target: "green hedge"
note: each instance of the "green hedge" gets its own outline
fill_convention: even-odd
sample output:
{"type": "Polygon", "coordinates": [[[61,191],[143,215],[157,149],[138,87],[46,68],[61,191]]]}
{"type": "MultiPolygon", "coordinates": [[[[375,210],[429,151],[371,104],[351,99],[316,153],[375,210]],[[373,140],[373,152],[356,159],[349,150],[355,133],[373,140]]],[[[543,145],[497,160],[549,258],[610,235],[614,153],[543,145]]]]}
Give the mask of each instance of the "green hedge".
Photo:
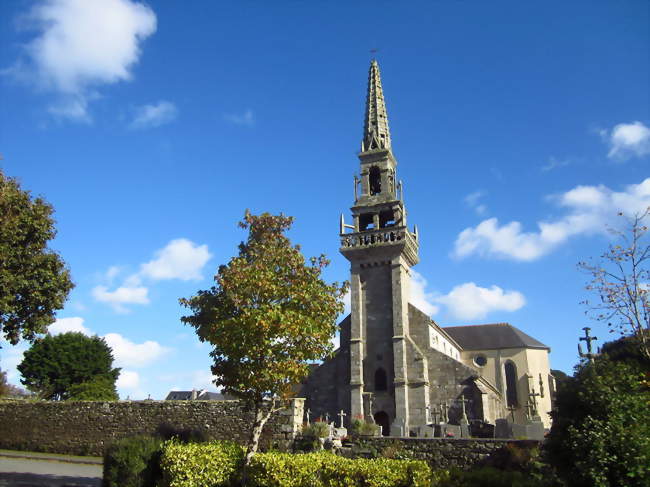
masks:
{"type": "Polygon", "coordinates": [[[347,459],[328,452],[313,453],[301,455],[271,452],[256,455],[252,461],[249,477],[250,487],[427,487],[431,486],[431,470],[423,461],[382,459],[347,459]]]}
{"type": "Polygon", "coordinates": [[[160,476],[159,462],[162,439],[144,436],[121,439],[107,448],[104,455],[103,474],[103,487],[155,487],[156,483],[160,476]]]}
{"type": "MultiPolygon", "coordinates": [[[[253,457],[248,479],[250,487],[428,487],[432,485],[431,471],[425,462],[412,460],[374,459],[348,459],[326,452],[303,454],[294,454],[271,452],[258,454],[253,457]]],[[[182,444],[173,440],[163,444],[161,461],[162,477],[161,487],[229,487],[237,484],[243,463],[244,451],[240,446],[226,442],[218,442],[199,444],[182,444]]]]}
{"type": "Polygon", "coordinates": [[[234,484],[243,465],[244,451],[239,445],[229,442],[194,443],[184,444],[173,439],[164,443],[160,463],[163,477],[161,485],[165,487],[226,487],[234,484]]]}

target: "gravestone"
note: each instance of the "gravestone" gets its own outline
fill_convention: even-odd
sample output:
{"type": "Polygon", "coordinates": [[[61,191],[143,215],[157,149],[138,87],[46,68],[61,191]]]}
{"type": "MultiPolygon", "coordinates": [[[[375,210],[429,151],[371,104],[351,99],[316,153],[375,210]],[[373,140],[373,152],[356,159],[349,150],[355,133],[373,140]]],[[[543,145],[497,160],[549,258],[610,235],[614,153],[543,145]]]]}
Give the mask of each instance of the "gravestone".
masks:
{"type": "Polygon", "coordinates": [[[460,433],[460,437],[463,438],[470,438],[469,425],[469,424],[466,418],[461,418],[459,427],[460,433]]]}
{"type": "Polygon", "coordinates": [[[495,423],[494,438],[513,438],[511,423],[506,419],[497,419],[495,423]]]}
{"type": "Polygon", "coordinates": [[[390,432],[390,436],[399,437],[403,437],[406,435],[405,428],[405,423],[403,418],[396,418],[391,425],[390,432]]]}
{"type": "Polygon", "coordinates": [[[419,426],[417,433],[417,437],[422,438],[432,438],[435,436],[434,433],[434,425],[421,425],[423,426],[419,426]]]}

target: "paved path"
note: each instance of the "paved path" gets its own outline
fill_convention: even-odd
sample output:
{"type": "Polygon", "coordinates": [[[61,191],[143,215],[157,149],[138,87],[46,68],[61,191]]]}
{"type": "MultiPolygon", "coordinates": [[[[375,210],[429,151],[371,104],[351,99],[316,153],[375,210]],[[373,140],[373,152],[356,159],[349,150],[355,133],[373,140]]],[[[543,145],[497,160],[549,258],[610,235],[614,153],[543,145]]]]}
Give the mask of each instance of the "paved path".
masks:
{"type": "Polygon", "coordinates": [[[0,450],[0,487],[100,487],[102,474],[101,458],[95,457],[80,457],[0,450]]]}

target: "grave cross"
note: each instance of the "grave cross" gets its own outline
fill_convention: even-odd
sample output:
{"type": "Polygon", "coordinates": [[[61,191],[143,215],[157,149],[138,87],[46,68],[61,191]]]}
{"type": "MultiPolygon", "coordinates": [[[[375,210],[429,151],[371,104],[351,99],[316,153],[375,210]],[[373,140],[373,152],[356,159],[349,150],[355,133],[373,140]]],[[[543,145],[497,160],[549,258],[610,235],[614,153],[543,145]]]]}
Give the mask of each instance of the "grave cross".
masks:
{"type": "Polygon", "coordinates": [[[441,421],[445,420],[444,421],[446,424],[448,421],[448,406],[446,402],[444,402],[440,404],[441,408],[441,421]]]}
{"type": "Polygon", "coordinates": [[[591,362],[595,361],[594,360],[599,354],[592,352],[592,342],[598,339],[597,337],[590,336],[589,331],[590,333],[591,327],[582,327],[585,332],[585,336],[579,338],[579,341],[585,341],[587,345],[587,353],[583,353],[579,342],[578,345],[579,356],[587,358],[591,362]]]}
{"type": "Polygon", "coordinates": [[[310,425],[310,420],[311,410],[309,407],[306,411],[306,421],[307,425],[310,425]]]}
{"type": "Polygon", "coordinates": [[[515,420],[514,412],[517,408],[513,405],[511,405],[506,408],[510,413],[511,415],[512,421],[514,424],[515,420]]]}
{"type": "Polygon", "coordinates": [[[342,410],[341,410],[338,415],[340,419],[340,428],[343,428],[344,426],[343,422],[346,415],[346,413],[342,410]]]}
{"type": "Polygon", "coordinates": [[[431,413],[432,417],[432,421],[433,423],[437,423],[438,413],[437,409],[435,408],[433,408],[431,413]]]}
{"type": "Polygon", "coordinates": [[[532,415],[532,405],[530,401],[531,400],[528,400],[526,406],[526,417],[529,421],[531,419],[532,415]]]}
{"type": "Polygon", "coordinates": [[[534,386],[532,388],[532,392],[529,393],[530,401],[532,407],[531,408],[531,415],[536,416],[538,415],[537,406],[537,402],[536,397],[540,396],[540,394],[536,392],[534,386]]]}
{"type": "Polygon", "coordinates": [[[461,395],[461,399],[457,399],[457,402],[460,402],[462,406],[462,420],[463,418],[466,422],[467,420],[466,409],[465,404],[470,402],[471,401],[467,399],[466,400],[464,395],[465,394],[461,395]]]}

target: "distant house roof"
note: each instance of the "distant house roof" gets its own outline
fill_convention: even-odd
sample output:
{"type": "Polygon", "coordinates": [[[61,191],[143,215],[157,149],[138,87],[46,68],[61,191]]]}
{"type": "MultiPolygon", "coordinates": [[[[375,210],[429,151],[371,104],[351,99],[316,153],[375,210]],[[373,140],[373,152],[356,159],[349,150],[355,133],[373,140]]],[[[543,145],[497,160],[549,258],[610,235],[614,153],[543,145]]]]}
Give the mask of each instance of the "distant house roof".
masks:
{"type": "Polygon", "coordinates": [[[203,391],[205,390],[198,391],[170,391],[165,399],[166,400],[192,400],[193,393],[196,395],[195,400],[210,400],[214,401],[227,400],[231,400],[236,399],[228,394],[224,394],[213,392],[203,391]]]}
{"type": "Polygon", "coordinates": [[[447,333],[465,350],[480,350],[514,348],[522,348],[545,349],[550,351],[550,347],[540,342],[508,323],[460,326],[443,327],[443,330],[447,333]]]}

